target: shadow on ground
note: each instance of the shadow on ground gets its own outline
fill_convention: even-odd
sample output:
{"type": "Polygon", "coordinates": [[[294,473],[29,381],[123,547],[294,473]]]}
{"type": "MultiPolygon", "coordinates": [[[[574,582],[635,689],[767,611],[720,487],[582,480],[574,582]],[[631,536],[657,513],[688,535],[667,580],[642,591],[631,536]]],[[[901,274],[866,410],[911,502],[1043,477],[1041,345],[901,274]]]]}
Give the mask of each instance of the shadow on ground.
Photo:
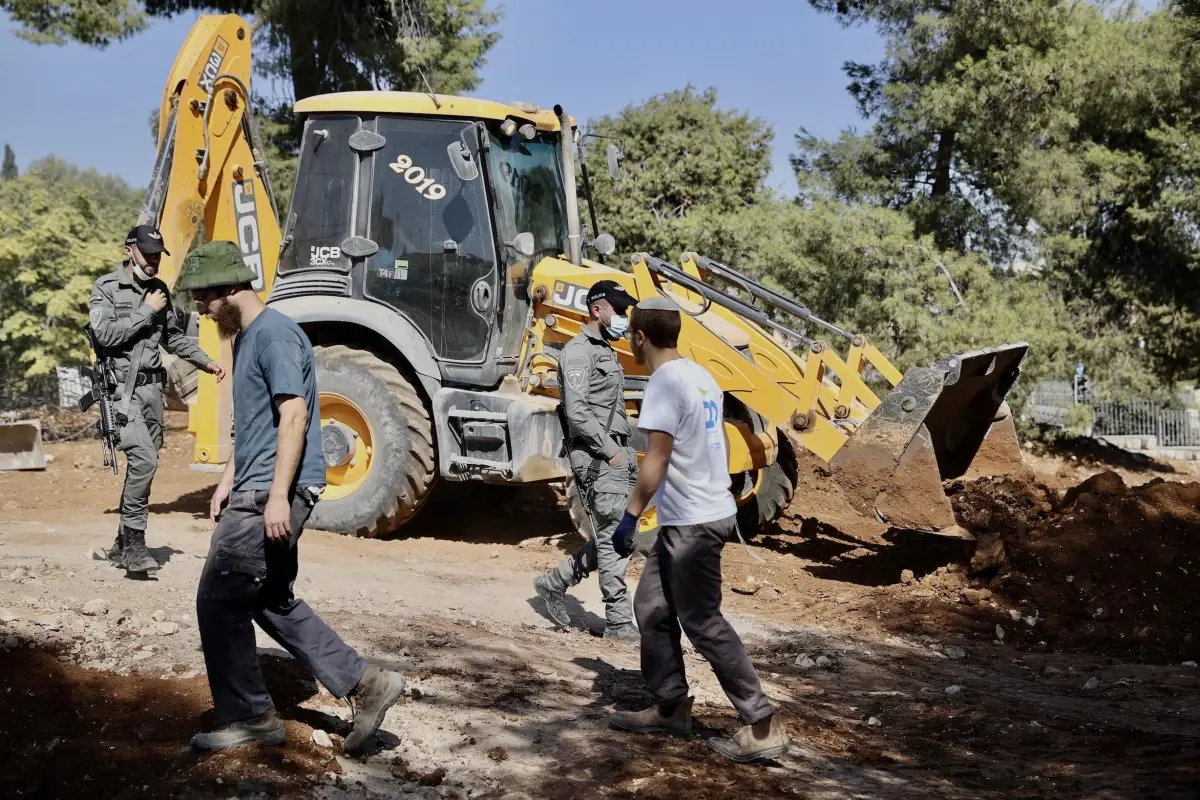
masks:
{"type": "Polygon", "coordinates": [[[23,647],[0,655],[0,696],[6,698],[0,720],[0,797],[75,798],[223,798],[255,790],[287,795],[303,794],[314,778],[329,771],[341,771],[330,752],[312,745],[310,731],[297,722],[310,713],[294,705],[312,694],[308,684],[296,680],[295,662],[264,658],[269,686],[287,721],[289,740],[282,748],[247,747],[210,755],[195,753],[187,744],[193,733],[214,728],[209,690],[204,677],[162,679],[155,676],[120,675],[59,663],[54,653],[23,647]]]}
{"type": "Polygon", "coordinates": [[[918,579],[948,564],[969,560],[974,544],[951,538],[907,531],[892,531],[887,534],[887,544],[866,543],[844,534],[834,527],[807,517],[802,522],[799,533],[795,533],[772,526],[756,537],[753,543],[771,551],[812,562],[803,568],[815,577],[864,586],[883,586],[897,583],[903,570],[911,570],[918,579]]]}
{"type": "MultiPolygon", "coordinates": [[[[792,750],[775,765],[738,766],[708,750],[706,737],[731,734],[740,724],[722,697],[718,705],[697,704],[692,738],[629,734],[610,729],[607,718],[614,709],[640,709],[654,703],[637,670],[614,666],[604,654],[581,655],[577,638],[560,643],[545,635],[513,643],[496,641],[468,628],[436,630],[414,627],[409,634],[386,637],[377,643],[386,650],[407,649],[423,662],[413,675],[433,686],[439,707],[449,707],[478,723],[480,712],[492,712],[504,718],[507,758],[519,762],[528,782],[520,788],[538,797],[740,798],[797,796],[831,798],[1058,798],[1063,796],[1188,797],[1195,785],[1195,765],[1200,749],[1193,730],[1200,714],[1195,698],[1172,706],[1181,717],[1163,725],[1155,720],[1175,701],[1150,694],[1115,706],[1066,686],[1049,687],[1017,667],[993,671],[984,662],[957,663],[911,647],[890,647],[807,632],[750,644],[750,653],[793,737],[792,750]],[[793,666],[799,652],[830,654],[834,666],[816,674],[793,666]],[[946,695],[944,687],[957,684],[967,687],[955,696],[946,695]]],[[[688,659],[693,677],[707,667],[688,659]]]]}
{"type": "Polygon", "coordinates": [[[1082,436],[1057,435],[1057,431],[1047,429],[1047,437],[1034,445],[1034,452],[1040,455],[1046,455],[1063,458],[1073,458],[1082,464],[1124,469],[1133,472],[1151,472],[1169,474],[1174,474],[1178,471],[1170,464],[1139,453],[1128,451],[1090,437],[1082,436]]]}
{"type": "Polygon", "coordinates": [[[583,540],[575,531],[565,507],[560,504],[559,496],[553,487],[543,484],[523,486],[497,486],[475,483],[451,483],[443,482],[435,490],[428,502],[408,524],[388,536],[397,537],[428,537],[484,544],[517,544],[530,539],[553,539],[562,553],[570,553],[583,544],[583,540]]]}

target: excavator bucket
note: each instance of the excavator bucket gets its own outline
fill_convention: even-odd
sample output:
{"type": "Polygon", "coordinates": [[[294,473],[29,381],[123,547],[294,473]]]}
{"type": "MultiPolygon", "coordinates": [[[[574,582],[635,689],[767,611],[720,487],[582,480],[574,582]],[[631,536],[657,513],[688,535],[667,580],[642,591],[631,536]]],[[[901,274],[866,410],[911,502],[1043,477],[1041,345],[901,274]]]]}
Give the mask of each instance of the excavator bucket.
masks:
{"type": "Polygon", "coordinates": [[[911,369],[832,458],[829,466],[847,498],[859,513],[896,527],[962,538],[972,538],[956,522],[941,482],[966,475],[1007,474],[1022,469],[1013,419],[1004,399],[1018,376],[1028,345],[1020,342],[949,357],[930,366],[911,369]]]}
{"type": "Polygon", "coordinates": [[[12,422],[0,422],[0,471],[17,470],[36,470],[45,469],[46,459],[41,446],[42,442],[40,420],[19,420],[12,422]]]}

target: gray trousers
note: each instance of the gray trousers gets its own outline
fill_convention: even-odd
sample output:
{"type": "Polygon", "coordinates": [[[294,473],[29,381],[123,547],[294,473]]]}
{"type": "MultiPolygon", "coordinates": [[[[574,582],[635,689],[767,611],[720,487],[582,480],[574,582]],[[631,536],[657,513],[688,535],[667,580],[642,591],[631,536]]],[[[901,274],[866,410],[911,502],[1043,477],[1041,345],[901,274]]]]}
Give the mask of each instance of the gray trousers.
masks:
{"type": "Polygon", "coordinates": [[[119,449],[126,454],[126,475],[120,502],[120,523],[124,528],[145,531],[148,523],[148,508],[152,482],[157,471],[159,452],[163,442],[163,388],[161,384],[149,384],[135,388],[129,411],[127,423],[121,427],[119,449]]]}
{"type": "Polygon", "coordinates": [[[721,613],[721,552],[726,541],[734,535],[735,516],[724,520],[699,525],[662,527],[648,558],[636,592],[635,606],[641,635],[641,670],[649,688],[663,704],[673,704],[687,697],[688,688],[681,642],[681,627],[700,654],[709,662],[720,684],[744,723],[753,724],[774,713],[752,664],[737,633],[721,613]]]}
{"type": "Polygon", "coordinates": [[[234,492],[216,527],[201,576],[196,600],[199,632],[217,719],[220,724],[252,718],[275,708],[266,688],[257,655],[254,622],[312,672],[334,697],[345,698],[363,676],[367,662],[338,636],[304,601],[293,597],[293,585],[298,573],[298,540],[312,509],[301,497],[291,500],[291,539],[286,543],[267,542],[263,514],[269,493],[265,491],[234,492]]]}
{"type": "Polygon", "coordinates": [[[629,493],[595,493],[593,502],[589,507],[585,496],[585,506],[592,516],[596,535],[570,556],[560,561],[554,570],[562,584],[563,589],[577,585],[598,569],[602,597],[605,604],[607,624],[611,627],[631,623],[633,619],[632,599],[625,582],[629,558],[619,556],[614,549],[612,539],[616,527],[627,508],[629,493]]]}

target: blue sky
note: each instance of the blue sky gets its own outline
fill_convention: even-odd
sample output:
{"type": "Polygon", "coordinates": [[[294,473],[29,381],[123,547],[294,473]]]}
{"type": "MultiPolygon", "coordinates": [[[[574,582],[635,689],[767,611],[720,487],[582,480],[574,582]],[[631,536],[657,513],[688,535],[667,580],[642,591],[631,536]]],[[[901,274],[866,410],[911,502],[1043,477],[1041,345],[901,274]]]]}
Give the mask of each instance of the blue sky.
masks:
{"type": "MultiPolygon", "coordinates": [[[[719,105],[764,118],[775,131],[771,184],[790,193],[795,187],[787,161],[794,135],[801,126],[820,136],[833,136],[846,125],[861,125],[840,67],[846,60],[873,61],[883,57],[883,43],[870,28],[842,29],[832,18],[814,13],[805,0],[745,0],[745,6],[704,0],[608,0],[602,4],[557,0],[507,0],[499,42],[488,54],[480,87],[470,94],[499,101],[522,100],[547,106],[560,103],[581,122],[691,83],[698,88],[716,87],[719,105]]],[[[30,45],[13,34],[14,23],[0,13],[0,140],[14,146],[20,168],[51,152],[75,164],[122,176],[134,186],[145,185],[155,157],[146,119],[160,99],[167,72],[196,15],[157,22],[136,37],[101,50],[75,45],[30,45]]],[[[252,90],[260,94],[268,89],[262,80],[252,90]]]]}

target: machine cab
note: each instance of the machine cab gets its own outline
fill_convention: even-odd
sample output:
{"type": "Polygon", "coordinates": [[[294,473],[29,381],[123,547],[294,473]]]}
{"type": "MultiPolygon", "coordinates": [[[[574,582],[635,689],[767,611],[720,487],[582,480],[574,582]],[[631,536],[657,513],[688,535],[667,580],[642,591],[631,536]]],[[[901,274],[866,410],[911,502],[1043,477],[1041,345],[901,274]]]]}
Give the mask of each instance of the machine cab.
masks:
{"type": "Polygon", "coordinates": [[[557,119],[551,114],[469,99],[396,92],[368,92],[320,96],[301,101],[295,110],[305,118],[297,172],[272,299],[315,294],[351,297],[381,304],[404,316],[425,338],[446,382],[487,388],[515,370],[530,307],[529,284],[533,266],[544,257],[567,252],[567,221],[557,119]]]}

